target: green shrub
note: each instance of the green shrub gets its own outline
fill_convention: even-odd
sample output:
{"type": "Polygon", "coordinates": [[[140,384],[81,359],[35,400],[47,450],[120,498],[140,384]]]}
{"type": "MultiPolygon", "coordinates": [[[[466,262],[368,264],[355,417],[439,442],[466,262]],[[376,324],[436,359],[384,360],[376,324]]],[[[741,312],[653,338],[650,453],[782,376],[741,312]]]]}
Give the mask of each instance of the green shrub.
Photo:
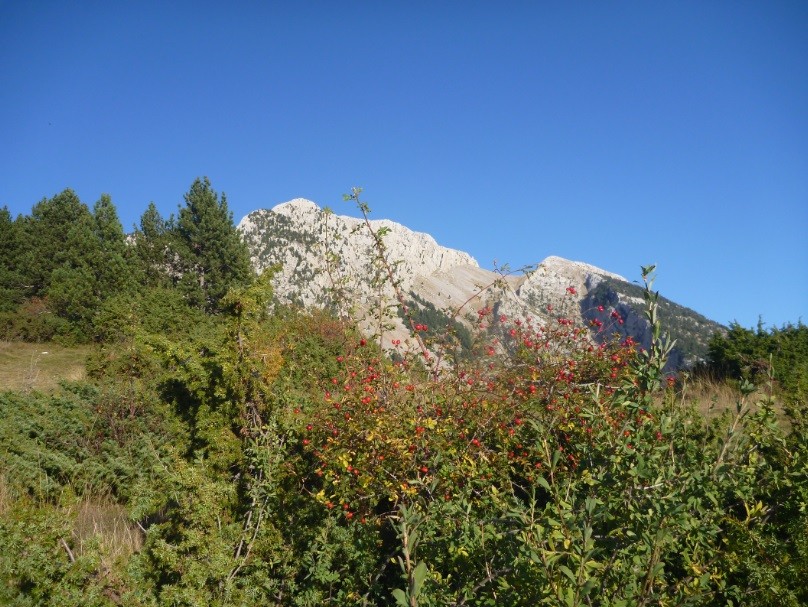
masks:
{"type": "MultiPolygon", "coordinates": [[[[442,341],[416,309],[409,317],[413,349],[396,342],[391,357],[346,322],[327,314],[271,306],[270,274],[216,297],[216,316],[193,311],[174,290],[156,288],[132,298],[107,298],[93,324],[104,346],[88,367],[93,383],[65,384],[57,395],[2,393],[0,401],[0,602],[18,605],[431,605],[800,605],[808,603],[808,436],[794,406],[788,429],[777,423],[770,398],[758,398],[740,367],[736,408],[707,422],[688,401],[686,377],[668,377],[663,370],[672,345],[662,333],[658,313],[663,302],[652,288],[651,268],[643,268],[645,313],[653,339],[644,351],[631,339],[597,344],[588,330],[562,315],[543,325],[481,309],[478,324],[493,328],[470,339],[469,355],[449,362],[429,349],[442,341]],[[81,502],[109,504],[143,536],[114,559],[102,534],[80,533],[81,502]]],[[[799,370],[805,361],[801,326],[752,336],[734,328],[714,348],[728,360],[751,344],[755,360],[770,354],[783,396],[800,400],[800,375],[777,375],[779,366],[799,370]]],[[[396,279],[377,233],[379,279],[396,279]]],[[[426,310],[441,325],[450,317],[426,310]]]]}
{"type": "Polygon", "coordinates": [[[778,396],[790,410],[794,422],[801,423],[808,409],[808,327],[800,322],[796,325],[788,324],[780,328],[764,329],[762,323],[754,330],[745,328],[736,323],[731,324],[728,332],[714,334],[709,344],[708,360],[698,371],[713,377],[738,383],[744,380],[760,385],[769,385],[772,378],[778,396]]]}

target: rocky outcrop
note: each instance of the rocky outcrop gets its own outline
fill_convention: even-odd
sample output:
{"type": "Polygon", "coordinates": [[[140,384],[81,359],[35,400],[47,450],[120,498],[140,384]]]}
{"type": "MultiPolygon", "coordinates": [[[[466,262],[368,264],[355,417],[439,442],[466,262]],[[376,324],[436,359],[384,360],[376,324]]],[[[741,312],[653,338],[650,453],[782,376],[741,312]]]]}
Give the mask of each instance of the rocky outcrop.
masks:
{"type": "MultiPolygon", "coordinates": [[[[272,266],[281,266],[276,281],[280,297],[309,305],[322,302],[325,294],[336,289],[349,288],[353,296],[365,300],[377,294],[382,271],[372,237],[361,219],[334,214],[305,199],[296,199],[267,210],[260,210],[249,214],[237,226],[250,248],[254,266],[261,272],[272,266]]],[[[390,220],[370,220],[374,232],[387,232],[383,237],[388,259],[394,260],[397,277],[403,290],[410,290],[419,278],[460,266],[478,267],[477,262],[467,253],[440,246],[430,234],[415,232],[390,220]]]]}
{"type": "MultiPolygon", "coordinates": [[[[548,322],[562,315],[580,320],[591,327],[595,339],[630,336],[647,346],[651,339],[648,324],[643,315],[642,289],[618,275],[585,263],[550,256],[524,275],[506,276],[481,268],[470,254],[439,245],[430,234],[415,232],[400,224],[385,219],[370,221],[370,227],[383,238],[386,259],[394,270],[395,279],[406,298],[445,312],[446,318],[462,319],[484,306],[492,306],[511,317],[533,318],[534,322],[548,322]]],[[[261,272],[273,267],[276,295],[283,301],[309,306],[322,306],[359,319],[366,331],[385,334],[383,343],[409,336],[398,313],[396,297],[364,219],[338,215],[300,197],[267,210],[253,211],[237,225],[251,252],[253,265],[261,272]]],[[[671,369],[688,365],[703,355],[709,335],[722,327],[688,309],[665,300],[661,303],[662,319],[681,342],[671,358],[671,369]]]]}

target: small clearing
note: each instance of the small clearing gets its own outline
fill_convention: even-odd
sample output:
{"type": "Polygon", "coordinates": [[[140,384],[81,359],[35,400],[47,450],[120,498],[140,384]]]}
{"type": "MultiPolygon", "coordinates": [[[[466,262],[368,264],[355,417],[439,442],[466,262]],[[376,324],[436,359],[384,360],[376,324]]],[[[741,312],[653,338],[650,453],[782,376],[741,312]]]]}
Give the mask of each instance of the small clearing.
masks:
{"type": "Polygon", "coordinates": [[[86,372],[86,358],[93,348],[89,346],[63,346],[53,343],[33,343],[0,341],[0,391],[40,391],[47,392],[55,390],[62,380],[74,381],[84,379],[86,372]]]}

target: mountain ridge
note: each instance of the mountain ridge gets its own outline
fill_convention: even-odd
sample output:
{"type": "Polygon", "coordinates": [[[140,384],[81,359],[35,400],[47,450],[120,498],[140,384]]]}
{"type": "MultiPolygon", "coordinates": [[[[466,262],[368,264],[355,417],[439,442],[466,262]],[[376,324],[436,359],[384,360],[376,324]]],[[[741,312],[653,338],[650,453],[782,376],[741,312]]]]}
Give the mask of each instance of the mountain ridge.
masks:
{"type": "MultiPolygon", "coordinates": [[[[431,234],[412,230],[390,219],[371,219],[368,223],[377,234],[383,234],[386,260],[393,266],[398,287],[411,307],[428,306],[442,313],[447,321],[471,317],[483,307],[493,307],[509,317],[534,319],[544,323],[553,322],[562,313],[589,326],[596,340],[629,336],[647,347],[651,338],[647,321],[643,318],[641,289],[620,275],[587,263],[550,256],[520,275],[483,269],[470,254],[440,245],[431,234]]],[[[305,198],[296,198],[267,209],[258,209],[244,216],[236,227],[249,247],[252,263],[258,272],[276,267],[273,282],[278,299],[289,304],[329,307],[339,314],[359,318],[361,327],[370,334],[380,334],[382,346],[409,339],[409,331],[400,316],[392,311],[398,306],[397,296],[379,259],[376,245],[363,219],[336,214],[305,198]]],[[[705,356],[708,337],[724,327],[683,306],[663,299],[668,311],[667,325],[676,329],[673,336],[687,343],[672,353],[670,368],[688,367],[705,356]]]]}

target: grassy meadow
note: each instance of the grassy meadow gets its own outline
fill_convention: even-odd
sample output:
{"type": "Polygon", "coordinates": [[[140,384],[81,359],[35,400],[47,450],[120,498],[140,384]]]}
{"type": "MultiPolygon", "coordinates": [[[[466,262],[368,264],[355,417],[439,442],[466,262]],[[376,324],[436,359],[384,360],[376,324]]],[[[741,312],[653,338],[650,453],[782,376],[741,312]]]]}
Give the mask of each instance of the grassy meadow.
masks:
{"type": "Polygon", "coordinates": [[[86,357],[92,351],[92,346],[64,346],[54,343],[32,343],[0,341],[0,391],[10,390],[15,391],[37,391],[50,392],[57,388],[60,381],[75,381],[84,379],[86,357]]]}

